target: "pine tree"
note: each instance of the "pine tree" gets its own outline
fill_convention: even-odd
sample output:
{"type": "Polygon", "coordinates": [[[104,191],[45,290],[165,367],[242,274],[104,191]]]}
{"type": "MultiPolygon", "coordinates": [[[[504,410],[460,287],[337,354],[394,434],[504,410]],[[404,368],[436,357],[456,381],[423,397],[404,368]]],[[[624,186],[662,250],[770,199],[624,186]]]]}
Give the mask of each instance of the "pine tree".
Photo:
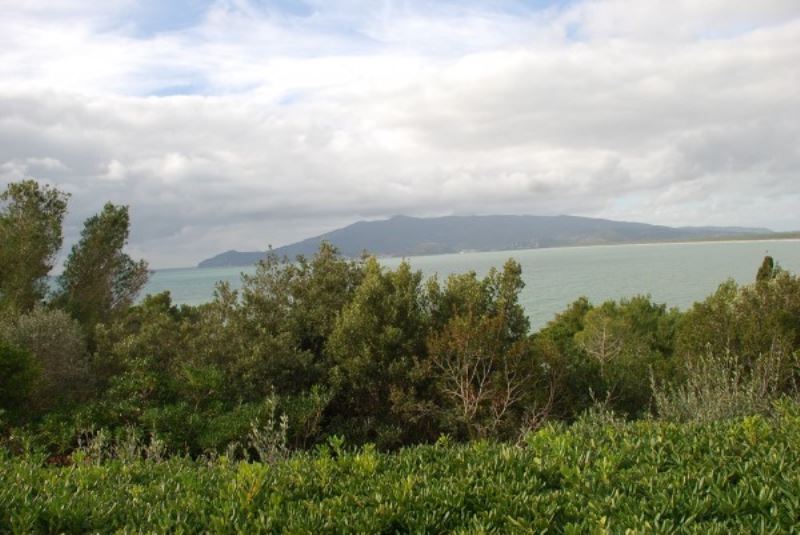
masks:
{"type": "Polygon", "coordinates": [[[129,237],[129,218],[128,207],[107,203],[100,213],[86,220],[80,241],[72,248],[59,282],[61,292],[58,300],[87,330],[90,335],[97,323],[106,323],[131,305],[147,281],[149,273],[147,263],[143,260],[135,261],[123,251],[129,237]]]}
{"type": "Polygon", "coordinates": [[[41,186],[33,179],[10,184],[0,195],[0,309],[13,309],[19,313],[27,312],[45,297],[48,287],[46,278],[53,266],[54,258],[62,244],[62,223],[66,212],[68,195],[50,186],[41,186]]]}

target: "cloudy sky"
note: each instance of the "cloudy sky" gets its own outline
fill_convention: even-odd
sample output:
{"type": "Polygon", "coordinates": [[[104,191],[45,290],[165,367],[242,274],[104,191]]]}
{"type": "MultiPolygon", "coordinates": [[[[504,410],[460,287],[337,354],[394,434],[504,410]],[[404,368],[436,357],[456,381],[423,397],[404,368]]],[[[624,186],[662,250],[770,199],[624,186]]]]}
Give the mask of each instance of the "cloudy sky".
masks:
{"type": "Polygon", "coordinates": [[[0,186],[30,175],[72,193],[66,240],[74,241],[83,220],[109,201],[131,205],[133,230],[129,250],[157,267],[186,266],[226,249],[252,250],[281,245],[359,220],[402,214],[425,216],[487,213],[572,214],[673,225],[748,225],[784,230],[800,228],[800,5],[797,0],[617,0],[555,1],[197,0],[0,0],[0,186]]]}

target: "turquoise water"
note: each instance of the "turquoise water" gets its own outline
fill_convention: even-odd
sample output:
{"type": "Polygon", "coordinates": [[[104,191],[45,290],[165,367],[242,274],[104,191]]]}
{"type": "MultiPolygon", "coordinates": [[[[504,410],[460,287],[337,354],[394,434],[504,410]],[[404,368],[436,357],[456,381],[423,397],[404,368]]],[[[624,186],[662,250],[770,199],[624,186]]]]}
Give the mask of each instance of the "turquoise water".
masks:
{"type": "MultiPolygon", "coordinates": [[[[526,285],[521,295],[521,301],[528,313],[534,329],[539,328],[581,295],[596,303],[608,299],[616,299],[649,293],[656,302],[684,308],[712,293],[720,283],[730,277],[740,282],[752,282],[765,254],[771,254],[782,267],[800,274],[800,240],[772,241],[721,242],[600,246],[457,254],[412,257],[408,259],[412,266],[427,275],[438,273],[440,277],[473,270],[482,277],[491,267],[501,268],[507,258],[514,258],[521,264],[526,285]]],[[[253,273],[254,267],[245,268],[181,269],[160,270],[153,274],[144,293],[153,293],[169,290],[175,303],[198,304],[211,300],[216,281],[229,281],[234,288],[240,286],[240,272],[253,273]]],[[[402,259],[390,258],[380,260],[386,266],[397,266],[402,259]]]]}

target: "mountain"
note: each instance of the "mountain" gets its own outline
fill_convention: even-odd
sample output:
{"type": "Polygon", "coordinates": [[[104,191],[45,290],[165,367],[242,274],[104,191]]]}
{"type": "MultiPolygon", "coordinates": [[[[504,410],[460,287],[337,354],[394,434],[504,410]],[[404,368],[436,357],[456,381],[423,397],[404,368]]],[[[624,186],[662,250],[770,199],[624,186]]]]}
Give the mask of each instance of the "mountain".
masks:
{"type": "MultiPolygon", "coordinates": [[[[314,255],[323,240],[331,242],[346,256],[356,257],[366,250],[379,256],[406,256],[477,251],[507,250],[582,245],[646,242],[772,234],[769,229],[734,227],[672,227],[572,216],[491,215],[487,216],[454,216],[431,218],[396,216],[386,220],[372,221],[361,221],[333,231],[272,250],[280,256],[314,255]]],[[[203,261],[197,267],[244,266],[254,264],[264,257],[265,252],[242,252],[230,250],[203,261]]]]}

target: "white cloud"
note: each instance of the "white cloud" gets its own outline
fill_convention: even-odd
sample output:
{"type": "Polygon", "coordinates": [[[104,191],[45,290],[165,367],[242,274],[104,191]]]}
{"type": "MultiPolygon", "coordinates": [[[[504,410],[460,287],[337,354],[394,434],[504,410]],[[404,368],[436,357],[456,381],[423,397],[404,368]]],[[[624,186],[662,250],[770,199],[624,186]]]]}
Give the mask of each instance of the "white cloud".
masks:
{"type": "Polygon", "coordinates": [[[125,166],[120,161],[116,159],[112,159],[108,164],[107,171],[103,177],[110,181],[121,181],[125,180],[127,173],[125,166]]]}
{"type": "Polygon", "coordinates": [[[566,7],[519,13],[488,9],[485,4],[373,3],[346,2],[316,3],[301,17],[242,2],[216,2],[198,23],[185,29],[138,34],[121,15],[134,4],[122,2],[95,12],[88,3],[62,2],[51,12],[34,2],[8,9],[0,24],[0,182],[35,175],[73,192],[69,231],[74,238],[82,220],[108,200],[132,205],[132,246],[157,266],[186,265],[228,248],[252,249],[289,242],[358,219],[400,214],[493,213],[568,213],[670,224],[728,224],[798,228],[796,176],[800,165],[800,6],[795,2],[676,2],[607,0],[579,2],[566,7]]]}

